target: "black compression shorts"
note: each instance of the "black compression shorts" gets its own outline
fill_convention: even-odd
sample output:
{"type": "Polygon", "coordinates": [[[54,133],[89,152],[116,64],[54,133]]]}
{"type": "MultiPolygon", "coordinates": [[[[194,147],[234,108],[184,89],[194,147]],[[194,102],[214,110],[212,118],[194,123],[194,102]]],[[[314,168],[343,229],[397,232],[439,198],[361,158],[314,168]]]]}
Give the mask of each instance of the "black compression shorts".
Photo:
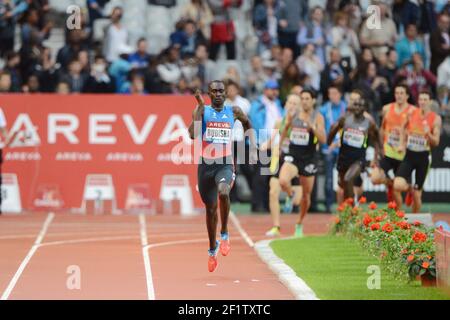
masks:
{"type": "Polygon", "coordinates": [[[415,170],[415,180],[414,189],[418,190],[422,190],[425,182],[426,178],[431,162],[431,157],[429,151],[419,152],[415,152],[408,150],[407,151],[404,159],[401,163],[397,172],[397,177],[402,177],[409,182],[413,171],[415,170]]]}
{"type": "Polygon", "coordinates": [[[200,195],[202,200],[205,205],[209,205],[216,204],[218,197],[218,185],[221,183],[225,183],[232,188],[235,180],[234,164],[207,164],[203,162],[198,165],[198,186],[200,195]]]}

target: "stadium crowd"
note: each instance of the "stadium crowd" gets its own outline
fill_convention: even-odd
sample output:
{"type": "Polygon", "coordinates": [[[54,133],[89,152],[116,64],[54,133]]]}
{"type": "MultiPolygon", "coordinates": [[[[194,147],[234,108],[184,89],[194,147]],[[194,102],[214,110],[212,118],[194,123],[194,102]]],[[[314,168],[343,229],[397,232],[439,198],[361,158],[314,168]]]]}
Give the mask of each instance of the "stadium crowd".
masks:
{"type": "MultiPolygon", "coordinates": [[[[415,103],[419,92],[424,89],[430,89],[435,100],[435,109],[443,115],[450,111],[450,0],[251,0],[186,0],[181,17],[170,36],[170,45],[158,54],[150,54],[148,49],[153,45],[147,38],[141,38],[135,43],[130,43],[128,26],[123,23],[123,7],[114,7],[107,15],[103,10],[110,0],[86,0],[86,10],[82,11],[80,28],[65,29],[65,45],[55,55],[44,45],[55,25],[51,13],[52,9],[47,0],[0,0],[0,73],[0,93],[56,93],[60,94],[81,93],[162,94],[190,95],[198,88],[207,89],[207,84],[215,78],[218,65],[236,60],[240,62],[227,68],[224,79],[228,82],[228,100],[248,113],[255,128],[272,129],[276,120],[282,117],[282,110],[288,94],[310,88],[319,93],[320,112],[324,114],[327,131],[346,106],[346,95],[353,89],[360,89],[370,102],[369,111],[378,122],[382,107],[393,100],[393,87],[399,83],[405,83],[411,90],[411,103],[415,103]],[[247,61],[238,56],[235,25],[230,13],[249,1],[251,5],[252,31],[257,44],[247,61]],[[96,19],[110,19],[101,42],[93,36],[96,19]],[[381,20],[376,22],[377,13],[371,10],[371,5],[377,5],[381,20]],[[20,28],[20,49],[15,42],[17,28],[20,28]],[[221,46],[226,49],[221,56],[221,46]],[[244,61],[245,70],[240,69],[244,61]]],[[[268,210],[267,198],[252,201],[252,210],[268,210]]],[[[267,188],[267,183],[253,178],[253,189],[267,188]]],[[[337,152],[323,147],[324,158],[335,156],[337,152]]],[[[240,141],[244,138],[237,134],[234,139],[240,141]]],[[[261,146],[266,138],[258,137],[261,146]]]]}

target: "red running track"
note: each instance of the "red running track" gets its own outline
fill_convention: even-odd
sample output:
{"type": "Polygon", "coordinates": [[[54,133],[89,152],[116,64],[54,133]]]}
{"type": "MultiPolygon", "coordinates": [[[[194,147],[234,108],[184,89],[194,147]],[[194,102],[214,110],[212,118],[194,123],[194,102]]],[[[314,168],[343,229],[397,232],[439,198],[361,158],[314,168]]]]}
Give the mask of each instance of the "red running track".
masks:
{"type": "MultiPolygon", "coordinates": [[[[5,299],[213,299],[237,300],[250,299],[261,300],[294,299],[291,294],[261,260],[250,245],[254,242],[267,238],[263,235],[270,226],[270,217],[266,215],[239,216],[229,222],[232,250],[228,257],[219,256],[219,268],[213,273],[207,272],[207,250],[208,244],[204,216],[143,216],[134,215],[112,216],[88,216],[40,213],[15,216],[0,216],[0,298],[5,299]],[[78,280],[79,288],[73,288],[74,278],[78,280]],[[78,272],[74,275],[71,266],[78,272]]],[[[330,215],[309,215],[305,221],[305,234],[311,234],[327,232],[330,215]]],[[[283,216],[282,231],[289,235],[294,231],[295,215],[283,216]]]]}

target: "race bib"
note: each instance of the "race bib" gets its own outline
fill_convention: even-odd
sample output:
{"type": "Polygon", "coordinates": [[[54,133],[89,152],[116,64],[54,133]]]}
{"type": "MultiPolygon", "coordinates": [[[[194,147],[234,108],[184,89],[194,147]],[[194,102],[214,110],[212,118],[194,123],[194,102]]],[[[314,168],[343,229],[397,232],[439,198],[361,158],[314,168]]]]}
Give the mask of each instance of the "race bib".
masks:
{"type": "Polygon", "coordinates": [[[407,148],[412,151],[419,152],[428,151],[428,144],[427,140],[423,135],[419,135],[409,134],[408,137],[407,144],[407,148]]]}
{"type": "Polygon", "coordinates": [[[389,145],[396,148],[400,146],[401,139],[400,136],[400,132],[397,130],[391,130],[393,131],[389,132],[387,142],[389,145]]]}
{"type": "Polygon", "coordinates": [[[231,138],[231,134],[232,132],[230,123],[224,122],[207,122],[206,127],[205,138],[204,136],[205,141],[212,143],[229,143],[231,138]]]}
{"type": "Polygon", "coordinates": [[[310,138],[310,134],[308,130],[300,128],[293,128],[290,135],[290,140],[292,144],[302,146],[307,146],[309,143],[310,138]]]}
{"type": "Polygon", "coordinates": [[[365,136],[364,133],[358,130],[352,129],[350,128],[345,130],[343,137],[343,142],[347,145],[356,148],[362,148],[363,145],[365,140],[365,136]]]}

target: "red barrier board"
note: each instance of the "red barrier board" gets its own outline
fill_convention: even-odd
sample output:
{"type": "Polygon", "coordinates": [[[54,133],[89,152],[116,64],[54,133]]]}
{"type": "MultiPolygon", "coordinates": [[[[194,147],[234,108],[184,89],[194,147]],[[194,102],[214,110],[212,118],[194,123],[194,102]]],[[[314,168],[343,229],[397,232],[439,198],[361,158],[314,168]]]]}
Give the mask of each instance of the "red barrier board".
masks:
{"type": "Polygon", "coordinates": [[[144,184],[150,186],[150,198],[159,199],[161,183],[164,175],[187,175],[192,192],[194,207],[202,207],[201,202],[196,190],[197,179],[196,174],[197,168],[189,154],[178,157],[187,160],[189,164],[177,164],[172,161],[172,148],[181,143],[193,149],[187,130],[191,120],[195,99],[184,96],[76,95],[67,96],[46,95],[0,95],[0,107],[4,110],[9,130],[25,130],[28,139],[26,145],[4,149],[3,173],[17,173],[22,200],[22,204],[25,209],[36,209],[36,195],[40,193],[39,187],[50,185],[57,188],[65,209],[81,207],[86,176],[90,174],[112,174],[118,208],[124,208],[129,185],[144,184]]]}

